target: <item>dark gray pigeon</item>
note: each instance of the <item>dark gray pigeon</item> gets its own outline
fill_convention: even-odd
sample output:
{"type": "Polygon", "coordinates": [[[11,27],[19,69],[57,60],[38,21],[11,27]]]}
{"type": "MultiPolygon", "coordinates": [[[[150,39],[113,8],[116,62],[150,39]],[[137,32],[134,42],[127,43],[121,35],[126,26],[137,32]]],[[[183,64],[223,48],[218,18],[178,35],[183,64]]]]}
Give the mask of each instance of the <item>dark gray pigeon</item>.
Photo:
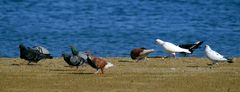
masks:
{"type": "Polygon", "coordinates": [[[38,50],[28,47],[27,47],[22,44],[19,45],[20,53],[20,58],[23,59],[27,60],[29,65],[31,62],[35,62],[36,63],[43,59],[52,59],[53,57],[49,54],[45,55],[47,54],[42,53],[38,50]]]}
{"type": "Polygon", "coordinates": [[[76,56],[72,55],[69,55],[65,53],[63,54],[62,55],[66,63],[71,66],[76,66],[78,68],[80,66],[84,63],[84,59],[79,56],[75,55],[76,56]]]}
{"type": "Polygon", "coordinates": [[[87,56],[83,53],[79,53],[77,49],[78,48],[76,48],[72,46],[70,47],[71,49],[72,55],[66,54],[67,53],[62,54],[63,57],[66,63],[71,66],[76,66],[77,68],[85,63],[87,63],[87,56]]]}
{"type": "Polygon", "coordinates": [[[88,58],[86,54],[88,53],[79,52],[76,47],[72,46],[70,46],[71,50],[73,56],[78,56],[82,58],[83,58],[84,61],[82,62],[87,63],[87,58],[88,58]]]}

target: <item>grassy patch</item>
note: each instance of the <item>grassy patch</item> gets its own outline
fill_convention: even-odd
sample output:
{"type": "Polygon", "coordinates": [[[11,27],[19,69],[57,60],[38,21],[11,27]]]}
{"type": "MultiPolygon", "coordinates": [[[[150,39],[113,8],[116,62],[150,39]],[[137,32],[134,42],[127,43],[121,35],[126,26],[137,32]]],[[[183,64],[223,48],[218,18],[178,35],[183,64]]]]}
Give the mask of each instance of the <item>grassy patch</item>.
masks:
{"type": "Polygon", "coordinates": [[[112,62],[115,66],[105,71],[105,75],[101,76],[94,74],[96,70],[87,65],[79,68],[78,71],[75,67],[71,68],[64,62],[62,58],[57,58],[50,60],[43,60],[36,64],[31,65],[27,65],[26,61],[16,58],[0,58],[0,92],[10,92],[14,91],[27,92],[61,92],[65,91],[70,92],[74,91],[85,92],[120,92],[124,91],[131,92],[240,92],[240,59],[235,59],[235,63],[230,64],[222,63],[216,66],[211,67],[207,65],[211,62],[205,58],[188,58],[166,59],[151,58],[146,62],[139,62],[137,63],[132,60],[128,58],[106,58],[106,60],[112,62]]]}

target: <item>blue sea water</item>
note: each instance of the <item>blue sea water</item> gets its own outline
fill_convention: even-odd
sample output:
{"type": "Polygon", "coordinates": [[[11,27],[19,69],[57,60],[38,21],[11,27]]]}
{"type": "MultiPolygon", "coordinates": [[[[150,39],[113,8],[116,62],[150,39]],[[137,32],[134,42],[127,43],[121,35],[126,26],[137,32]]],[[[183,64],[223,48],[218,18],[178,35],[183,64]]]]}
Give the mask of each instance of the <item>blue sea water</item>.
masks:
{"type": "MultiPolygon", "coordinates": [[[[163,50],[163,49],[154,43],[155,39],[157,38],[177,44],[189,43],[193,43],[198,40],[204,40],[204,45],[208,44],[215,50],[227,56],[240,56],[240,0],[0,0],[0,57],[19,57],[19,52],[18,45],[21,43],[31,46],[40,45],[46,47],[55,56],[59,57],[64,52],[70,52],[69,45],[74,45],[81,51],[90,51],[98,56],[105,57],[125,57],[129,56],[130,50],[136,47],[143,47],[155,49],[157,51],[151,56],[160,55],[167,55],[163,50]]],[[[204,48],[201,48],[195,51],[191,56],[204,57],[204,48]]]]}

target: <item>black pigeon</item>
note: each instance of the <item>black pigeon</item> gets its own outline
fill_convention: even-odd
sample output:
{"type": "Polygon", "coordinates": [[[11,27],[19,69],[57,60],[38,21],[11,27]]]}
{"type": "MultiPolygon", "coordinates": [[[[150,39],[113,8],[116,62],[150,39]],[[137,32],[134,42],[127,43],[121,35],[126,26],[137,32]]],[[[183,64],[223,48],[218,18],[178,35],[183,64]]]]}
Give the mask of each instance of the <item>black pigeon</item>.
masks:
{"type": "Polygon", "coordinates": [[[40,51],[29,47],[27,47],[22,44],[19,45],[20,53],[20,58],[23,59],[27,60],[29,65],[31,62],[35,62],[36,63],[43,59],[52,59],[53,57],[49,54],[47,55],[43,53],[39,52],[40,51]]]}
{"type": "MultiPolygon", "coordinates": [[[[204,41],[198,41],[193,44],[182,44],[178,46],[185,49],[187,49],[192,53],[197,49],[198,49],[203,42],[204,41]]],[[[181,53],[184,54],[186,56],[188,54],[183,52],[181,53]]]]}

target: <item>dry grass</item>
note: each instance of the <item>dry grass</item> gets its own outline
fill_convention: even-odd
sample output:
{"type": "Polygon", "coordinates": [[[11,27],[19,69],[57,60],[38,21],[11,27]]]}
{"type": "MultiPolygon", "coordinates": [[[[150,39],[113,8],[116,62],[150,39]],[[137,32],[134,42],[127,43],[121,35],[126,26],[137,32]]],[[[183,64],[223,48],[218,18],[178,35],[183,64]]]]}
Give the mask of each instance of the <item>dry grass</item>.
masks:
{"type": "Polygon", "coordinates": [[[151,59],[147,62],[140,62],[136,63],[128,58],[107,58],[108,61],[112,62],[115,66],[105,71],[105,75],[101,76],[94,74],[95,70],[88,66],[81,67],[77,70],[74,68],[66,67],[67,65],[62,58],[49,60],[45,60],[41,61],[37,64],[33,65],[27,65],[26,61],[19,59],[0,58],[0,92],[10,92],[14,91],[23,92],[88,92],[154,92],[240,92],[240,58],[236,59],[234,64],[222,63],[219,65],[212,67],[206,65],[211,62],[204,58],[189,58],[167,59],[164,60],[160,59],[151,59]]]}

